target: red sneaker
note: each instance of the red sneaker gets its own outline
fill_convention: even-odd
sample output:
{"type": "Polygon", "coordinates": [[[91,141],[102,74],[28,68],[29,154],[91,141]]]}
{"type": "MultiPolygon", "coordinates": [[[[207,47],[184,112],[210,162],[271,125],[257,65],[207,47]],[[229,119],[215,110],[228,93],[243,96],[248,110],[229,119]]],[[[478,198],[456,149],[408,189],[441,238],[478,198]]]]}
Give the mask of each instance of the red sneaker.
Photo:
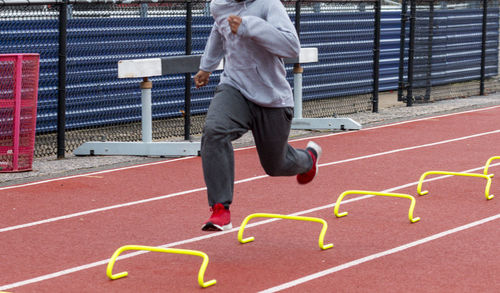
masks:
{"type": "Polygon", "coordinates": [[[204,231],[222,231],[231,229],[232,227],[230,216],[230,211],[224,207],[224,205],[217,203],[211,208],[212,214],[210,218],[203,224],[202,229],[204,231]]]}
{"type": "Polygon", "coordinates": [[[318,173],[318,162],[320,157],[322,153],[322,151],[321,147],[317,144],[311,141],[307,144],[306,150],[307,150],[310,154],[312,158],[313,164],[312,168],[308,171],[306,173],[298,174],[297,176],[297,180],[299,184],[306,184],[312,181],[317,173],[318,173]]]}

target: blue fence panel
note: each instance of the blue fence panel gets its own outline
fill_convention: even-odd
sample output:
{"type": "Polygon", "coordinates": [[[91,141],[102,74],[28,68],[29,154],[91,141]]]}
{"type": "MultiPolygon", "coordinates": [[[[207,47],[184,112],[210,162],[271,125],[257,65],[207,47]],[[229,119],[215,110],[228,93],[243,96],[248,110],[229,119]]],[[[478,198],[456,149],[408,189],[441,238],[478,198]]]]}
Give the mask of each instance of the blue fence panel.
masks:
{"type": "MultiPolygon", "coordinates": [[[[136,121],[141,121],[141,106],[139,82],[143,80],[117,79],[117,64],[119,60],[156,57],[185,54],[185,17],[157,18],[150,17],[136,18],[69,19],[68,24],[68,31],[67,114],[67,129],[136,121]]],[[[170,76],[166,76],[153,79],[155,98],[161,93],[161,99],[154,99],[153,118],[180,115],[179,109],[184,103],[183,89],[181,83],[181,79],[170,76]]]]}
{"type": "Polygon", "coordinates": [[[395,90],[398,86],[399,63],[400,47],[401,15],[400,11],[381,11],[381,29],[380,52],[380,58],[379,71],[380,75],[379,80],[379,90],[382,91],[395,90]]]}
{"type": "Polygon", "coordinates": [[[303,13],[301,17],[301,42],[303,47],[317,47],[320,63],[304,66],[305,72],[303,82],[303,101],[357,94],[364,94],[372,92],[373,76],[373,52],[374,12],[351,11],[345,12],[303,13]]]}
{"type": "MultiPolygon", "coordinates": [[[[474,9],[437,9],[434,12],[432,45],[431,82],[432,86],[475,80],[479,80],[480,76],[481,53],[482,47],[482,8],[474,9]]],[[[487,46],[486,57],[487,62],[486,77],[496,76],[498,72],[498,8],[491,8],[488,14],[487,46]]],[[[415,87],[426,86],[427,70],[427,64],[419,64],[417,56],[414,77],[415,87]]],[[[415,50],[426,63],[428,57],[425,52],[429,49],[426,35],[422,41],[417,38],[415,50]]],[[[417,26],[417,30],[424,28],[428,30],[428,23],[429,11],[419,12],[418,17],[422,18],[422,27],[417,26]]]]}
{"type": "MultiPolygon", "coordinates": [[[[117,79],[117,64],[119,60],[180,55],[185,54],[185,18],[181,16],[170,17],[100,18],[69,18],[68,23],[67,93],[67,129],[139,121],[141,113],[139,79],[117,79]]],[[[373,11],[335,11],[302,13],[301,24],[301,41],[303,47],[318,47],[320,63],[304,64],[303,100],[311,100],[358,94],[370,94],[373,82],[373,11]]],[[[479,79],[482,11],[478,9],[435,9],[432,67],[432,85],[479,79]]],[[[41,54],[37,128],[38,133],[55,131],[57,123],[58,23],[57,19],[10,20],[0,22],[0,53],[37,53],[41,54]]],[[[380,91],[398,89],[400,17],[400,11],[382,11],[381,28],[380,91]]],[[[153,118],[179,117],[184,107],[184,75],[153,77],[153,118]]],[[[488,21],[486,67],[486,76],[496,76],[498,72],[498,7],[489,8],[488,21]]],[[[201,54],[213,22],[210,16],[194,16],[193,21],[192,54],[201,54]]],[[[207,110],[214,88],[218,81],[220,72],[212,74],[209,86],[192,91],[192,114],[203,113],[207,110]]],[[[292,84],[291,65],[287,65],[288,79],[292,84]]]]}
{"type": "Polygon", "coordinates": [[[0,21],[0,53],[36,53],[40,54],[40,70],[37,115],[37,132],[44,129],[55,128],[57,121],[56,111],[57,107],[57,87],[58,81],[57,77],[58,67],[58,23],[57,19],[15,20],[10,19],[0,21]]]}

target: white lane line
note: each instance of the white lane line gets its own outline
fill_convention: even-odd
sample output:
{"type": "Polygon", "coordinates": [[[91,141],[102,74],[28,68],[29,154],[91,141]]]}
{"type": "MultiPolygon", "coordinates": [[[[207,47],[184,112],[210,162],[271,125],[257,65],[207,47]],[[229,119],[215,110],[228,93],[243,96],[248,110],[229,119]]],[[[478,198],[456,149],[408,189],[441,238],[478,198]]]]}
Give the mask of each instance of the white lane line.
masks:
{"type": "Polygon", "coordinates": [[[179,158],[147,163],[141,164],[111,169],[75,175],[60,177],[37,181],[16,185],[0,187],[0,191],[5,190],[21,188],[36,185],[58,181],[71,179],[85,177],[91,177],[96,175],[132,169],[157,165],[161,164],[174,162],[182,160],[187,160],[193,157],[182,157],[184,158],[179,158]]]}
{"type": "Polygon", "coordinates": [[[94,209],[65,215],[32,222],[13,226],[2,228],[1,227],[0,232],[6,232],[26,228],[39,225],[68,219],[81,216],[110,210],[149,202],[154,201],[165,199],[177,196],[206,190],[206,188],[198,188],[196,189],[188,190],[157,197],[147,199],[131,202],[94,209]]]}
{"type": "MultiPolygon", "coordinates": [[[[206,187],[199,188],[183,191],[169,194],[157,197],[150,198],[131,202],[115,205],[94,209],[65,215],[46,219],[27,223],[3,228],[0,228],[0,232],[6,232],[26,228],[48,223],[69,219],[82,216],[105,211],[146,203],[170,198],[182,195],[205,191],[206,187]]],[[[247,182],[264,178],[269,176],[267,175],[258,176],[236,181],[235,184],[247,182]]],[[[494,167],[494,164],[489,165],[494,167]]]]}
{"type": "Polygon", "coordinates": [[[402,148],[373,154],[352,158],[328,163],[320,164],[321,167],[333,165],[348,162],[369,158],[371,158],[385,155],[412,150],[439,145],[469,139],[489,135],[499,133],[500,129],[496,130],[482,133],[451,139],[420,145],[402,148]]]}
{"type": "MultiPolygon", "coordinates": [[[[32,222],[8,227],[2,228],[0,229],[0,233],[20,229],[57,221],[64,220],[85,215],[136,205],[170,198],[181,195],[183,195],[206,190],[206,187],[202,187],[170,194],[152,198],[115,205],[74,213],[52,218],[32,222]]],[[[398,149],[352,158],[327,163],[319,164],[319,167],[325,167],[339,164],[349,162],[370,158],[406,151],[454,142],[488,135],[500,133],[500,129],[496,130],[462,137],[420,145],[398,149]]],[[[261,175],[236,181],[235,184],[238,184],[270,177],[267,175],[261,175]]],[[[492,164],[493,167],[496,164],[492,164]]]]}
{"type": "MultiPolygon", "coordinates": [[[[9,186],[0,187],[0,191],[5,190],[27,187],[56,181],[65,180],[96,175],[137,168],[146,167],[162,164],[175,162],[181,160],[189,160],[197,157],[185,157],[174,159],[161,161],[142,164],[99,171],[82,174],[60,177],[38,181],[9,186]]],[[[411,120],[376,126],[362,129],[359,131],[367,131],[372,130],[405,124],[440,118],[465,114],[476,112],[492,110],[500,107],[500,106],[493,106],[484,108],[440,115],[427,117],[411,120]]],[[[350,134],[356,132],[336,132],[338,133],[325,134],[325,135],[289,140],[292,142],[315,139],[333,136],[350,134]]],[[[255,148],[255,146],[248,147],[236,148],[235,151],[247,150],[255,148]]]]}
{"type": "MultiPolygon", "coordinates": [[[[4,285],[0,287],[0,290],[7,290],[55,278],[88,269],[103,265],[107,265],[110,259],[106,259],[63,270],[53,273],[44,275],[30,279],[9,284],[4,285]]],[[[175,242],[158,246],[166,248],[171,247],[176,247],[187,244],[208,239],[222,236],[230,233],[239,232],[239,226],[232,229],[215,233],[211,233],[201,236],[175,242]]],[[[317,207],[312,209],[298,212],[290,215],[297,216],[328,208],[334,208],[335,203],[319,207],[317,207]]],[[[246,225],[246,228],[254,227],[280,220],[282,219],[273,218],[252,223],[246,225]]],[[[137,251],[120,256],[116,259],[119,260],[137,256],[145,253],[149,253],[149,251],[137,251]]],[[[345,204],[357,201],[371,197],[373,197],[371,194],[359,197],[350,199],[342,202],[345,204]]]]}
{"type": "MultiPolygon", "coordinates": [[[[102,265],[107,265],[109,259],[103,260],[71,268],[29,279],[1,286],[0,290],[6,290],[55,278],[102,265]]],[[[171,247],[175,247],[224,235],[230,233],[239,231],[239,227],[236,227],[230,230],[214,233],[166,244],[159,246],[166,248],[171,247]]],[[[330,204],[290,214],[292,216],[299,216],[326,209],[335,207],[335,203],[330,204]]],[[[380,192],[393,192],[405,188],[417,185],[418,181],[390,188],[380,192]]],[[[282,219],[273,218],[252,223],[245,226],[249,228],[281,220],[282,219]]],[[[374,197],[373,195],[366,195],[344,200],[341,204],[345,204],[362,200],[374,197]]],[[[118,260],[136,256],[149,252],[145,251],[136,251],[138,252],[128,253],[117,258],[118,260]]],[[[441,176],[426,180],[424,182],[444,179],[452,176],[450,174],[441,176]]],[[[484,169],[484,166],[464,171],[462,172],[471,172],[484,169]]],[[[500,165],[500,163],[492,164],[490,166],[495,166],[500,165]]]]}
{"type": "Polygon", "coordinates": [[[336,272],[356,266],[379,258],[403,251],[428,242],[456,233],[481,225],[493,221],[500,219],[500,214],[498,214],[493,216],[486,218],[461,226],[435,234],[397,247],[361,258],[312,274],[265,290],[259,292],[264,293],[268,293],[275,292],[290,288],[336,272]]]}

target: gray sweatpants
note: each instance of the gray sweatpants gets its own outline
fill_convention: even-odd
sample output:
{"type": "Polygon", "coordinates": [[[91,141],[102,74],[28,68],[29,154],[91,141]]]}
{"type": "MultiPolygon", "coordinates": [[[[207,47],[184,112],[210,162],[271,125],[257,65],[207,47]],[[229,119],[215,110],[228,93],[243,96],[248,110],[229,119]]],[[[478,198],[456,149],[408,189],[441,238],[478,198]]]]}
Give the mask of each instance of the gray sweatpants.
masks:
{"type": "Polygon", "coordinates": [[[232,141],[238,139],[249,130],[252,131],[261,164],[267,174],[271,176],[290,176],[306,172],[312,168],[312,159],[307,151],[299,149],[295,149],[288,144],[288,140],[293,112],[293,108],[268,108],[260,106],[248,100],[236,89],[230,85],[221,84],[217,88],[207,114],[201,142],[201,155],[205,182],[207,187],[208,201],[210,207],[219,202],[227,207],[232,203],[234,184],[234,154],[232,141]]]}

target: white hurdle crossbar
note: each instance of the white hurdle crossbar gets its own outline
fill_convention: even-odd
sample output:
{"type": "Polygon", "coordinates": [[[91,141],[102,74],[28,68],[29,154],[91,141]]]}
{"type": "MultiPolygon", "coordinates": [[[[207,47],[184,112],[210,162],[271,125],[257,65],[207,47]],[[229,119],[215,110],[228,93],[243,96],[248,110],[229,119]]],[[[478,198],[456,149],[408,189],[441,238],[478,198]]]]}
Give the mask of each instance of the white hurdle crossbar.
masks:
{"type": "MultiPolygon", "coordinates": [[[[123,60],[118,62],[118,78],[144,78],[140,84],[141,90],[142,112],[142,142],[105,142],[98,141],[85,142],[74,151],[74,155],[125,155],[174,157],[183,156],[195,156],[199,155],[201,143],[192,141],[170,142],[152,142],[152,109],[151,96],[152,82],[147,78],[170,74],[193,73],[198,71],[201,55],[186,55],[158,58],[123,60]]],[[[295,108],[292,123],[292,129],[339,129],[343,130],[360,129],[361,125],[348,118],[302,118],[302,69],[299,63],[307,63],[318,62],[318,53],[317,48],[302,48],[298,58],[285,58],[285,63],[294,64],[294,98],[295,108]]],[[[222,61],[217,70],[224,69],[222,61]]]]}

